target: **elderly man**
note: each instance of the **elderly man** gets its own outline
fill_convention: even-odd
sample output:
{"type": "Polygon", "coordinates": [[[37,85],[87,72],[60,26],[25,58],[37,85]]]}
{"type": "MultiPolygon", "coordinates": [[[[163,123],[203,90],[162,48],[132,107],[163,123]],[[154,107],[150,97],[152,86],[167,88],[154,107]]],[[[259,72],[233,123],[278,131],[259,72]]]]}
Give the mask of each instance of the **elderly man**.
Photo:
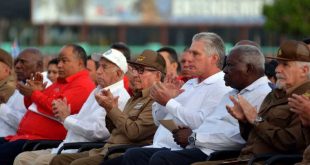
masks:
{"type": "Polygon", "coordinates": [[[45,139],[60,140],[65,139],[66,131],[59,119],[59,113],[53,114],[52,104],[53,100],[61,98],[66,98],[68,104],[71,104],[71,113],[74,114],[78,112],[90,93],[94,88],[95,86],[89,77],[88,71],[85,69],[86,59],[86,53],[82,47],[71,44],[63,47],[59,55],[59,78],[56,83],[45,89],[43,84],[41,75],[39,74],[29,80],[26,81],[26,84],[19,82],[17,86],[21,94],[23,94],[25,98],[25,104],[28,109],[21,121],[17,133],[14,135],[5,137],[1,139],[0,148],[0,164],[12,164],[15,158],[22,150],[23,146],[27,140],[45,139]]]}
{"type": "Polygon", "coordinates": [[[265,97],[271,90],[268,85],[268,79],[264,75],[264,57],[257,47],[249,46],[236,46],[231,51],[226,61],[227,65],[223,70],[225,74],[224,79],[226,85],[235,89],[226,94],[216,108],[212,115],[205,117],[204,121],[198,128],[194,129],[187,127],[181,128],[173,131],[174,141],[183,148],[187,148],[184,150],[178,149],[180,150],[173,151],[166,149],[161,149],[150,157],[148,162],[141,161],[141,155],[135,155],[135,152],[130,150],[124,154],[124,164],[147,164],[151,165],[160,164],[188,164],[206,159],[209,154],[215,151],[222,150],[229,148],[241,148],[245,141],[241,138],[239,131],[238,122],[231,117],[227,112],[225,106],[232,104],[229,97],[234,97],[238,94],[242,95],[257,107],[259,107],[265,97]]]}
{"type": "MultiPolygon", "coordinates": [[[[6,104],[1,105],[0,116],[0,125],[2,129],[0,131],[0,137],[4,137],[10,135],[15,134],[17,130],[19,124],[26,111],[26,108],[24,104],[24,96],[16,89],[12,95],[8,94],[4,91],[0,91],[0,95],[6,95],[6,104]]],[[[42,53],[38,49],[32,48],[25,49],[19,54],[14,63],[15,71],[17,76],[17,80],[21,82],[26,82],[27,79],[30,79],[31,75],[37,72],[42,72],[43,68],[43,62],[42,53]]],[[[13,83],[16,84],[16,77],[13,70],[12,71],[10,67],[10,78],[11,83],[5,85],[11,84],[12,87],[16,88],[16,85],[12,85],[13,83]]],[[[8,66],[13,67],[13,62],[10,62],[8,66]]],[[[6,67],[6,69],[1,70],[1,71],[9,73],[6,67]]],[[[13,88],[6,88],[5,88],[7,91],[13,88]]],[[[11,56],[8,53],[6,56],[7,57],[11,56]]],[[[2,54],[3,56],[3,51],[2,54]]]]}
{"type": "MultiPolygon", "coordinates": [[[[109,131],[106,127],[105,119],[106,117],[106,111],[95,101],[95,94],[109,90],[114,96],[118,96],[118,107],[122,110],[130,97],[125,88],[124,87],[123,77],[127,70],[127,64],[126,59],[122,53],[114,49],[111,49],[102,54],[95,54],[91,57],[96,61],[99,61],[99,67],[97,71],[98,87],[93,90],[81,109],[78,114],[70,115],[70,107],[62,100],[55,100],[55,111],[59,111],[60,118],[68,132],[64,141],[57,148],[53,149],[25,152],[22,153],[17,156],[14,162],[15,165],[45,164],[49,164],[50,161],[57,152],[59,148],[63,146],[63,143],[75,142],[98,141],[105,141],[110,135],[109,131]]],[[[67,153],[76,152],[71,150],[66,150],[67,153]]]]}
{"type": "MultiPolygon", "coordinates": [[[[303,159],[302,162],[295,164],[298,165],[306,165],[310,163],[310,118],[310,91],[308,91],[302,95],[294,94],[289,98],[288,99],[289,103],[288,103],[291,108],[289,109],[299,115],[299,117],[302,123],[303,127],[304,136],[306,140],[306,142],[308,146],[305,150],[303,155],[303,159]]],[[[307,45],[310,50],[310,38],[308,38],[303,40],[304,43],[307,44],[307,45]]],[[[309,60],[308,63],[310,62],[309,60]]]]}
{"type": "MultiPolygon", "coordinates": [[[[304,94],[308,90],[310,90],[309,76],[309,70],[310,52],[305,43],[292,40],[289,40],[282,43],[275,59],[277,59],[279,64],[276,68],[277,82],[276,81],[277,88],[267,95],[258,113],[255,107],[254,107],[241,96],[238,97],[238,101],[234,99],[235,106],[228,109],[231,114],[239,121],[241,134],[247,142],[240,155],[236,160],[228,160],[227,163],[232,162],[240,164],[246,164],[249,159],[255,155],[269,153],[290,154],[302,153],[306,146],[303,136],[301,122],[298,115],[291,111],[288,102],[288,98],[295,94],[304,94]]],[[[219,162],[205,162],[204,164],[219,164],[219,162]]]]}
{"type": "Polygon", "coordinates": [[[158,55],[158,53],[150,50],[145,50],[142,54],[138,56],[135,62],[131,62],[131,66],[133,70],[134,94],[129,100],[125,107],[123,112],[118,109],[117,102],[118,98],[114,96],[109,92],[106,92],[101,95],[96,95],[96,99],[101,106],[105,108],[108,117],[114,126],[110,137],[102,149],[96,149],[77,154],[62,154],[54,157],[50,164],[60,165],[77,164],[85,165],[86,164],[99,164],[103,159],[109,147],[125,144],[150,144],[152,140],[156,127],[153,121],[151,107],[153,101],[150,97],[149,90],[150,86],[164,78],[165,69],[165,62],[162,56],[158,55]]]}

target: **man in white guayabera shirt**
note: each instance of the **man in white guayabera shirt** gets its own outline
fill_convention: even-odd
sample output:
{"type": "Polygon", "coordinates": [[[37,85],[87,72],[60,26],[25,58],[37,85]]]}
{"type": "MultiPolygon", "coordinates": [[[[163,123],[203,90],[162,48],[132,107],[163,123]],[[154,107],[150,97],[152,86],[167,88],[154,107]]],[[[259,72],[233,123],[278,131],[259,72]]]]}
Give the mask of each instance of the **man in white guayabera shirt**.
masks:
{"type": "MultiPolygon", "coordinates": [[[[175,150],[181,150],[183,148],[174,142],[173,135],[169,130],[159,123],[159,120],[167,120],[172,119],[177,125],[187,127],[193,130],[198,128],[203,123],[204,119],[209,117],[214,112],[215,108],[225,94],[232,90],[230,87],[225,86],[224,78],[224,74],[221,70],[225,54],[224,42],[217,34],[202,32],[204,33],[199,33],[194,36],[189,52],[193,55],[193,73],[196,78],[189,80],[183,85],[181,89],[177,87],[177,80],[169,80],[168,76],[166,83],[156,83],[151,90],[151,95],[157,103],[153,103],[153,115],[155,123],[159,125],[154,137],[152,148],[147,148],[141,149],[141,152],[147,151],[150,157],[160,149],[165,148],[175,150]],[[153,150],[151,154],[149,150],[153,150]]],[[[144,160],[148,163],[148,157],[144,160]]],[[[130,151],[135,152],[135,149],[130,151]]]]}
{"type": "MultiPolygon", "coordinates": [[[[0,106],[0,137],[4,137],[10,135],[16,134],[16,131],[21,120],[26,112],[26,108],[24,104],[24,96],[16,89],[12,95],[5,95],[10,96],[6,103],[2,103],[0,106]]],[[[27,48],[19,53],[13,64],[13,58],[10,63],[11,71],[9,80],[15,84],[16,78],[18,82],[23,82],[25,83],[27,79],[30,79],[32,74],[43,71],[43,59],[41,51],[35,48],[27,48]],[[13,69],[14,66],[14,71],[13,69]]],[[[0,90],[0,95],[4,94],[4,91],[0,90]]],[[[43,80],[45,83],[47,78],[43,77],[43,80]]],[[[1,69],[2,73],[7,69],[1,69]]],[[[7,90],[11,88],[3,86],[7,90]]],[[[0,86],[5,85],[0,82],[0,86]]],[[[5,54],[4,51],[0,53],[5,54]]],[[[12,56],[7,54],[6,56],[12,56]]],[[[10,83],[4,83],[7,85],[10,83]]],[[[14,84],[14,89],[16,86],[14,84]]]]}
{"type": "MultiPolygon", "coordinates": [[[[99,67],[97,70],[97,79],[98,85],[96,89],[95,88],[86,101],[78,114],[73,115],[69,115],[70,105],[67,105],[65,100],[58,100],[54,101],[55,111],[59,111],[60,118],[63,122],[65,127],[68,131],[66,138],[58,147],[59,148],[27,152],[23,152],[16,157],[14,164],[26,165],[29,164],[49,164],[50,160],[54,157],[58,150],[64,143],[73,142],[102,141],[107,139],[110,134],[106,126],[105,117],[106,119],[106,111],[97,102],[95,98],[95,94],[109,90],[114,96],[118,96],[118,106],[122,111],[127,101],[130,97],[125,88],[124,87],[123,76],[127,71],[128,65],[125,57],[119,50],[111,49],[103,53],[96,53],[91,56],[95,61],[99,61],[99,67]]],[[[73,153],[77,150],[65,150],[65,152],[73,153]]]]}
{"type": "MultiPolygon", "coordinates": [[[[190,164],[197,161],[205,160],[210,153],[219,150],[235,148],[241,148],[245,142],[240,135],[238,121],[229,115],[225,106],[232,104],[228,96],[239,94],[243,95],[258,106],[260,105],[267,93],[271,90],[268,85],[268,80],[264,75],[264,57],[260,51],[256,47],[250,46],[239,46],[232,50],[227,59],[227,64],[224,69],[225,77],[224,75],[225,84],[233,88],[233,90],[226,94],[223,98],[219,98],[220,103],[207,115],[206,114],[201,125],[195,128],[191,127],[191,125],[184,125],[187,126],[173,131],[173,138],[164,138],[158,139],[154,138],[152,149],[148,148],[142,149],[132,149],[125,153],[126,164],[177,164],[190,164]],[[147,162],[139,161],[139,163],[136,162],[143,151],[147,153],[153,152],[147,162]]],[[[194,50],[196,42],[200,42],[194,39],[194,40],[190,49],[194,50]]],[[[214,97],[214,93],[204,91],[205,93],[214,97]]],[[[158,137],[165,132],[161,130],[158,137]]],[[[189,119],[196,114],[193,114],[188,116],[189,119]]],[[[214,89],[219,91],[219,88],[214,89]]]]}

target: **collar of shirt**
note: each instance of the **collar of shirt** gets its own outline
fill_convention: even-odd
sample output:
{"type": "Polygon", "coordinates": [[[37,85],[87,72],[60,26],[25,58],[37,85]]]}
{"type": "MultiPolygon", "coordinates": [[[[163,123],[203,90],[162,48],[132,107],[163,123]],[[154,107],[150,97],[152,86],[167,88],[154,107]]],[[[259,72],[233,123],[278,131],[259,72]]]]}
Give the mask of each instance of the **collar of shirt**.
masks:
{"type": "Polygon", "coordinates": [[[204,84],[209,85],[215,83],[220,79],[223,79],[224,75],[225,74],[221,71],[217,73],[212,75],[213,76],[210,76],[200,83],[198,83],[198,78],[195,78],[188,81],[188,84],[191,85],[195,86],[196,87],[204,84]]]}
{"type": "Polygon", "coordinates": [[[89,74],[88,70],[84,69],[80,71],[75,74],[72,75],[64,79],[58,79],[57,82],[62,83],[69,83],[76,79],[77,78],[81,76],[88,75],[89,75],[89,74]]]}
{"type": "Polygon", "coordinates": [[[134,91],[133,95],[135,98],[142,97],[148,97],[150,94],[150,88],[146,88],[146,89],[141,90],[143,91],[136,91],[138,90],[134,91]]]}
{"type": "Polygon", "coordinates": [[[258,87],[262,85],[268,84],[270,82],[266,76],[264,76],[260,78],[255,81],[245,88],[240,91],[239,94],[241,94],[248,91],[252,91],[256,89],[258,87]]]}
{"type": "MultiPolygon", "coordinates": [[[[122,80],[119,81],[107,87],[103,88],[104,90],[108,90],[109,89],[112,94],[115,90],[116,91],[121,88],[124,88],[124,81],[122,80]]],[[[98,87],[99,91],[103,90],[102,89],[102,88],[99,84],[98,87]]]]}

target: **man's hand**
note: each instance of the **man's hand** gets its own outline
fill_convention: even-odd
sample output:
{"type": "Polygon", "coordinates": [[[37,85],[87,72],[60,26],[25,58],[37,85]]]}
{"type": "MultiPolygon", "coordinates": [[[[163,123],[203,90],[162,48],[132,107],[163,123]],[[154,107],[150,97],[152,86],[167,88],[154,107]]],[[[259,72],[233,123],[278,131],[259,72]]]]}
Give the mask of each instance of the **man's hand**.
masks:
{"type": "Polygon", "coordinates": [[[43,83],[43,75],[39,72],[37,72],[33,75],[32,73],[29,81],[28,79],[26,82],[29,86],[31,86],[33,90],[37,90],[41,91],[45,89],[47,84],[47,82],[43,83]]]}
{"type": "Polygon", "coordinates": [[[118,100],[119,96],[115,97],[114,97],[110,91],[111,90],[102,90],[102,92],[95,94],[95,98],[99,105],[105,109],[107,113],[111,111],[113,108],[118,107],[118,100]]]}
{"type": "Polygon", "coordinates": [[[189,145],[188,141],[188,137],[192,134],[192,130],[190,128],[184,127],[185,128],[181,128],[173,131],[172,134],[173,132],[174,141],[183,148],[184,148],[188,145],[189,145]]]}
{"type": "Polygon", "coordinates": [[[16,86],[20,93],[25,96],[31,96],[33,91],[32,87],[31,87],[28,85],[23,84],[22,82],[18,82],[16,86]]]}
{"type": "Polygon", "coordinates": [[[47,82],[43,83],[43,75],[41,73],[37,72],[34,76],[32,73],[30,79],[26,80],[26,84],[20,83],[22,82],[17,83],[17,85],[16,86],[20,93],[25,96],[31,96],[33,91],[37,90],[41,91],[45,89],[47,84],[47,82]]]}
{"type": "Polygon", "coordinates": [[[169,74],[167,75],[166,76],[164,82],[165,86],[170,89],[174,89],[176,90],[181,89],[181,88],[184,84],[185,83],[181,80],[178,80],[178,78],[174,76],[172,75],[174,74],[169,74]]]}
{"type": "Polygon", "coordinates": [[[154,83],[150,90],[150,94],[151,98],[160,104],[164,106],[166,105],[169,100],[177,96],[185,90],[179,89],[174,88],[176,87],[169,84],[164,84],[160,82],[155,82],[157,83],[154,83]]]}
{"type": "Polygon", "coordinates": [[[244,113],[243,112],[239,103],[237,99],[232,96],[229,96],[230,99],[233,103],[234,104],[233,107],[226,105],[226,108],[227,110],[233,117],[242,122],[246,122],[247,121],[244,113]]]}
{"type": "Polygon", "coordinates": [[[258,115],[257,112],[256,108],[251,105],[243,96],[239,95],[238,94],[239,105],[240,105],[244,115],[245,115],[246,118],[249,123],[253,124],[258,115]]]}
{"type": "Polygon", "coordinates": [[[307,96],[294,94],[293,93],[292,97],[288,98],[288,105],[290,106],[290,110],[298,114],[301,121],[304,126],[310,126],[310,100],[307,96]]]}
{"type": "Polygon", "coordinates": [[[292,97],[288,98],[288,105],[290,106],[290,110],[300,115],[304,115],[309,116],[310,119],[310,101],[308,97],[301,95],[293,94],[292,97]]]}
{"type": "Polygon", "coordinates": [[[55,118],[56,116],[61,121],[63,122],[67,116],[69,116],[71,113],[71,106],[67,103],[67,99],[65,97],[63,100],[61,99],[54,100],[52,103],[52,107],[55,118]]]}

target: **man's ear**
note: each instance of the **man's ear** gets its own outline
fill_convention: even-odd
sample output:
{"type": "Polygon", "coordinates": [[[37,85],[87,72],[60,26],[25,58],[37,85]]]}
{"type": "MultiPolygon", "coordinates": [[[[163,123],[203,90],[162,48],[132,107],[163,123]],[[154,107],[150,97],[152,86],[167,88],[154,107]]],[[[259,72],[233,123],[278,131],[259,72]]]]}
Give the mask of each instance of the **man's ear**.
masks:
{"type": "Polygon", "coordinates": [[[178,64],[177,62],[174,62],[170,64],[171,68],[174,68],[172,69],[177,70],[178,64]]]}
{"type": "Polygon", "coordinates": [[[310,69],[308,65],[305,65],[302,67],[302,72],[306,75],[304,76],[308,76],[310,69]]]}
{"type": "Polygon", "coordinates": [[[214,64],[218,64],[218,63],[220,59],[218,55],[212,55],[211,58],[212,56],[212,61],[214,64]]]}
{"type": "Polygon", "coordinates": [[[162,73],[159,71],[157,71],[156,73],[156,77],[160,82],[161,80],[161,78],[163,73],[162,73]]]}
{"type": "Polygon", "coordinates": [[[122,77],[124,73],[123,72],[121,69],[117,69],[119,70],[116,70],[116,73],[118,77],[122,77]]]}

